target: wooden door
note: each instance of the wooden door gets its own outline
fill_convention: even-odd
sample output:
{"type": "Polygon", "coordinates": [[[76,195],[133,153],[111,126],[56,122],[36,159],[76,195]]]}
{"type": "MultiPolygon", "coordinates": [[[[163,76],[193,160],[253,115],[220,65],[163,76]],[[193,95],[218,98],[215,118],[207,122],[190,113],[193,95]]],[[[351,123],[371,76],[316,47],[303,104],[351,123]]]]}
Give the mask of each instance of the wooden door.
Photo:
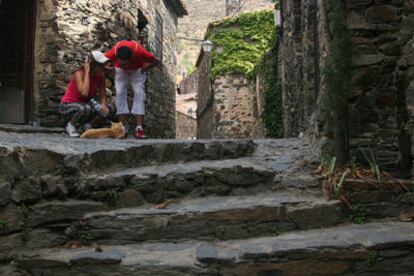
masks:
{"type": "Polygon", "coordinates": [[[33,93],[33,58],[34,24],[34,0],[0,0],[0,123],[11,123],[20,124],[27,123],[30,119],[33,93]]]}

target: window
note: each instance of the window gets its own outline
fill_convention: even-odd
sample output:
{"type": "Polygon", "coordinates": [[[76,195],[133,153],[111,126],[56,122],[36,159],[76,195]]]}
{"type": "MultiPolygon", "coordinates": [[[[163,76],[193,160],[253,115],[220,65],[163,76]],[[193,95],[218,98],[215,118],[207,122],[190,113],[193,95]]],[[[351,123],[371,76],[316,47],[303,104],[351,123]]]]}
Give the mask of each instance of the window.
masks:
{"type": "Polygon", "coordinates": [[[157,10],[156,15],[156,24],[155,43],[155,53],[156,57],[160,59],[162,62],[163,54],[163,19],[160,13],[157,10]]]}
{"type": "Polygon", "coordinates": [[[148,23],[148,21],[144,14],[141,10],[138,10],[138,25],[137,27],[140,33],[141,32],[144,30],[148,23]]]}
{"type": "Polygon", "coordinates": [[[148,48],[148,31],[147,24],[148,26],[148,21],[144,14],[141,10],[138,10],[138,23],[137,27],[138,31],[138,41],[146,48],[148,48]]]}

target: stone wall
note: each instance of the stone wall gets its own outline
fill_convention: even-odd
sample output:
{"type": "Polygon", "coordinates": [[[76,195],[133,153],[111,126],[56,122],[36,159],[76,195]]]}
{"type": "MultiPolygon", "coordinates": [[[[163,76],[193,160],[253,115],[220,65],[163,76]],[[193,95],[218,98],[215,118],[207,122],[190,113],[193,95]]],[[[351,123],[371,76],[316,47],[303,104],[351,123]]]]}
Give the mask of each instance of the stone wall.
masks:
{"type": "Polygon", "coordinates": [[[301,132],[304,132],[309,125],[309,117],[314,108],[315,98],[318,94],[316,83],[319,83],[317,73],[319,66],[319,51],[326,51],[322,48],[317,47],[326,39],[324,32],[318,32],[326,27],[322,24],[316,25],[316,17],[321,18],[322,14],[318,14],[318,7],[316,1],[307,1],[296,0],[292,1],[281,1],[281,7],[283,20],[282,25],[282,32],[280,46],[280,73],[284,111],[283,115],[285,136],[290,137],[298,137],[301,132]]]}
{"type": "Polygon", "coordinates": [[[354,61],[354,79],[356,87],[350,94],[349,115],[350,143],[351,149],[365,146],[375,150],[382,165],[394,167],[400,160],[399,142],[398,140],[400,128],[397,119],[397,109],[399,105],[397,98],[397,93],[394,76],[397,66],[398,57],[401,49],[398,40],[401,27],[401,15],[402,1],[394,1],[394,4],[386,5],[382,4],[364,4],[357,1],[351,1],[348,10],[348,22],[357,54],[354,61]]]}
{"type": "Polygon", "coordinates": [[[198,92],[199,76],[198,69],[197,69],[193,72],[180,83],[180,94],[185,94],[196,93],[198,92]]]}
{"type": "MultiPolygon", "coordinates": [[[[410,52],[409,40],[413,33],[408,13],[412,13],[409,1],[399,1],[388,2],[380,1],[367,1],[347,0],[346,5],[347,19],[355,49],[353,65],[353,87],[348,99],[349,105],[349,120],[350,150],[364,147],[374,149],[383,168],[409,167],[411,156],[407,156],[405,147],[408,136],[401,126],[407,119],[405,112],[405,93],[401,85],[401,74],[406,87],[411,76],[409,66],[403,66],[404,60],[400,55],[410,52]]],[[[283,97],[285,134],[289,137],[296,137],[302,132],[306,132],[317,141],[332,137],[331,126],[326,125],[326,119],[320,116],[320,99],[325,92],[323,75],[324,61],[329,52],[329,42],[332,38],[329,28],[329,18],[326,8],[326,1],[304,0],[282,1],[283,35],[279,50],[280,64],[280,75],[283,97]]]]}
{"type": "Polygon", "coordinates": [[[199,77],[197,104],[197,138],[216,138],[220,139],[225,138],[260,138],[265,136],[265,131],[263,123],[260,116],[263,110],[263,99],[264,95],[263,88],[263,83],[258,75],[256,82],[249,82],[245,76],[241,74],[235,74],[222,76],[218,76],[211,80],[209,76],[210,72],[210,66],[209,57],[203,54],[201,57],[198,69],[199,77]]]}
{"type": "Polygon", "coordinates": [[[202,55],[201,61],[198,66],[199,80],[198,88],[197,107],[197,138],[202,138],[204,139],[213,138],[214,124],[214,96],[211,83],[210,76],[210,63],[208,55],[202,55]]]}
{"type": "Polygon", "coordinates": [[[57,106],[71,75],[71,71],[81,64],[86,54],[93,49],[108,50],[118,41],[124,39],[139,39],[136,27],[138,23],[138,10],[141,10],[149,22],[145,31],[147,35],[145,46],[150,50],[155,49],[156,10],[163,17],[163,64],[149,73],[147,97],[147,117],[146,123],[149,136],[171,138],[175,136],[175,94],[177,14],[167,2],[163,0],[153,1],[143,0],[111,1],[113,0],[93,1],[65,1],[37,0],[37,19],[35,61],[35,84],[36,115],[41,118],[42,125],[51,126],[58,125],[62,123],[57,116],[57,106]]]}
{"type": "Polygon", "coordinates": [[[176,124],[177,128],[176,135],[176,139],[195,139],[197,135],[197,122],[196,118],[187,115],[180,112],[176,112],[176,124]]]}
{"type": "MultiPolygon", "coordinates": [[[[400,145],[405,144],[406,146],[401,148],[403,165],[406,167],[411,167],[414,154],[414,0],[407,0],[404,4],[404,11],[405,17],[402,26],[402,30],[400,34],[401,44],[401,56],[398,62],[398,69],[396,73],[396,83],[398,102],[400,103],[400,107],[398,110],[398,121],[401,126],[400,145]]],[[[414,166],[410,174],[414,176],[414,166]]]]}
{"type": "Polygon", "coordinates": [[[213,138],[249,138],[253,137],[258,138],[263,137],[263,131],[260,131],[263,127],[260,119],[257,101],[256,87],[250,84],[246,77],[239,74],[232,75],[218,76],[213,83],[214,103],[214,127],[213,138]]]}
{"type": "Polygon", "coordinates": [[[176,139],[192,139],[197,137],[197,93],[189,93],[185,94],[177,95],[176,100],[176,139]]]}

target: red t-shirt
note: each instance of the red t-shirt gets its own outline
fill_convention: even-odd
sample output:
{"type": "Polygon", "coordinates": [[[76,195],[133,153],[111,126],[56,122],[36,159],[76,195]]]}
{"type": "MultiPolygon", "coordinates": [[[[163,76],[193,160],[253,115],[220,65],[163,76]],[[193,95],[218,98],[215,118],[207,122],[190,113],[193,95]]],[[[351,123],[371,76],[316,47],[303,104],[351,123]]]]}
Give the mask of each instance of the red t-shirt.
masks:
{"type": "MultiPolygon", "coordinates": [[[[92,98],[96,97],[97,94],[101,85],[104,80],[104,76],[102,73],[101,75],[95,76],[90,75],[90,87],[89,92],[87,97],[83,97],[80,92],[76,84],[75,78],[74,75],[73,75],[65,93],[61,100],[61,103],[88,103],[92,98]]],[[[81,70],[83,72],[84,72],[82,68],[81,70]]]]}
{"type": "Polygon", "coordinates": [[[115,67],[122,68],[117,58],[117,50],[122,47],[126,47],[130,48],[133,52],[132,62],[125,68],[122,69],[134,70],[142,68],[145,64],[149,63],[153,63],[157,60],[154,55],[146,50],[139,42],[133,41],[120,41],[109,51],[104,55],[112,61],[115,61],[115,67]]]}

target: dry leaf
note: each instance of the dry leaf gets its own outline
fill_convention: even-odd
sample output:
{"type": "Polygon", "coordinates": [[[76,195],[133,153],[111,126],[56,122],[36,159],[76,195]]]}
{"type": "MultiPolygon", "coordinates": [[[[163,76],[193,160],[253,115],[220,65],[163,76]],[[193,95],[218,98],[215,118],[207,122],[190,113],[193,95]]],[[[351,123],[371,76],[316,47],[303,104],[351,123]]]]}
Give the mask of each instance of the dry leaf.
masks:
{"type": "Polygon", "coordinates": [[[173,200],[169,199],[164,202],[160,204],[155,206],[156,209],[166,209],[170,204],[174,202],[173,200]]]}
{"type": "Polygon", "coordinates": [[[413,214],[407,213],[401,213],[399,217],[400,221],[405,222],[409,222],[413,221],[413,214]]]}
{"type": "Polygon", "coordinates": [[[71,241],[59,247],[60,248],[71,249],[75,249],[83,247],[81,242],[77,241],[71,241]]]}

